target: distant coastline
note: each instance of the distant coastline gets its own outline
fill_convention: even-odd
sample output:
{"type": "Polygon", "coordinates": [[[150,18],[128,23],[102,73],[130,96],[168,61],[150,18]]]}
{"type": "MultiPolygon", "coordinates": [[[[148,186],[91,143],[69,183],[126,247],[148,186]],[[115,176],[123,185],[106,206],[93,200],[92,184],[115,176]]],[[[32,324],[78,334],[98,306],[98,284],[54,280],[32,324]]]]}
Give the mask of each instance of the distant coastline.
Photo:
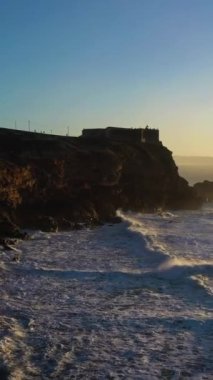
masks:
{"type": "Polygon", "coordinates": [[[203,180],[213,181],[213,157],[209,157],[189,156],[182,156],[176,155],[178,156],[174,156],[175,161],[179,169],[179,174],[183,177],[188,181],[190,185],[194,185],[195,183],[205,181],[203,180]]]}

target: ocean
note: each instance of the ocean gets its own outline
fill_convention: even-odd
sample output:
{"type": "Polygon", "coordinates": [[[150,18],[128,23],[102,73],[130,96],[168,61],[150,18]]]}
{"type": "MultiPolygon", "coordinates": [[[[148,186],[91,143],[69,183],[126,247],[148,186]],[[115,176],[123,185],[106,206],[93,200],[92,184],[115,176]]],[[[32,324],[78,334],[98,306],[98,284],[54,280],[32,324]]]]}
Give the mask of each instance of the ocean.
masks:
{"type": "Polygon", "coordinates": [[[122,218],[122,223],[75,231],[53,233],[31,232],[31,240],[20,242],[16,251],[1,251],[0,256],[0,323],[0,373],[8,371],[8,378],[14,380],[49,379],[136,379],[144,380],[167,379],[213,379],[213,204],[208,203],[201,210],[191,211],[159,212],[154,214],[118,213],[122,218]]]}
{"type": "Polygon", "coordinates": [[[175,156],[174,158],[179,170],[179,174],[188,181],[189,185],[194,185],[194,184],[199,182],[203,182],[204,180],[213,181],[213,157],[197,157],[175,156]]]}

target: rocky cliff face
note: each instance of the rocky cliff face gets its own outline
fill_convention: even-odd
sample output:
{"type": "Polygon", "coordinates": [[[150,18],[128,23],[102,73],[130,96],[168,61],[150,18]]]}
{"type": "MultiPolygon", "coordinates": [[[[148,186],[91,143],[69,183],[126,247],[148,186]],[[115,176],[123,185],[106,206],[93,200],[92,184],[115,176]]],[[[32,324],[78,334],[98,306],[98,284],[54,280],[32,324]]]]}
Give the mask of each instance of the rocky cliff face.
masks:
{"type": "Polygon", "coordinates": [[[67,229],[74,222],[93,222],[103,221],[113,217],[118,208],[127,209],[138,211],[153,210],[160,207],[165,208],[187,208],[196,207],[199,203],[197,196],[184,179],[179,177],[176,165],[169,150],[161,145],[126,143],[111,140],[91,139],[53,136],[1,129],[0,134],[0,214],[1,220],[6,218],[23,227],[37,227],[45,229],[45,225],[55,228],[56,224],[67,229]]]}

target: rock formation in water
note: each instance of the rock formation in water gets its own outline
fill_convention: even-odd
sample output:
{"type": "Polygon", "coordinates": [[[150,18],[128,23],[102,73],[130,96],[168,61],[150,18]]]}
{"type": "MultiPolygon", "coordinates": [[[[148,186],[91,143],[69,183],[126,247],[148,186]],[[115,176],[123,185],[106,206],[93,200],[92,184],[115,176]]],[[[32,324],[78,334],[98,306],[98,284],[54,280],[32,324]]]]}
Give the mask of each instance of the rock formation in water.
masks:
{"type": "Polygon", "coordinates": [[[205,201],[209,201],[207,202],[213,201],[213,182],[205,180],[205,181],[197,183],[193,186],[194,189],[198,197],[200,197],[205,201]]]}
{"type": "Polygon", "coordinates": [[[178,175],[178,171],[170,151],[161,144],[141,143],[127,141],[123,142],[112,138],[99,138],[67,137],[41,134],[5,129],[0,129],[0,229],[2,235],[10,235],[7,231],[11,230],[11,235],[18,236],[17,225],[22,227],[37,228],[54,231],[58,227],[63,228],[80,227],[77,223],[82,222],[87,223],[105,221],[115,217],[116,209],[132,210],[141,212],[153,210],[159,208],[192,208],[197,207],[200,201],[186,181],[178,175]]]}

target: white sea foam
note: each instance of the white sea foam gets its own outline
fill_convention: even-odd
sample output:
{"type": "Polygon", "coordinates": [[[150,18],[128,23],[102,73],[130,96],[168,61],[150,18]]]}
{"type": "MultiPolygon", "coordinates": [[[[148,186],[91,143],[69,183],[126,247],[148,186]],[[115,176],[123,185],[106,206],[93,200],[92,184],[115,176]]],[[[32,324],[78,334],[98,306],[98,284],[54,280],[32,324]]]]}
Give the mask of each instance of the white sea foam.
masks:
{"type": "Polygon", "coordinates": [[[212,220],[213,210],[210,205],[201,211],[147,214],[126,213],[118,212],[124,221],[118,225],[61,233],[49,234],[38,232],[33,233],[32,240],[19,243],[20,262],[11,261],[14,253],[3,251],[1,255],[0,303],[0,359],[10,370],[10,379],[30,380],[35,378],[42,379],[141,379],[145,380],[166,379],[211,379],[213,370],[212,353],[213,329],[212,316],[212,220]]]}

